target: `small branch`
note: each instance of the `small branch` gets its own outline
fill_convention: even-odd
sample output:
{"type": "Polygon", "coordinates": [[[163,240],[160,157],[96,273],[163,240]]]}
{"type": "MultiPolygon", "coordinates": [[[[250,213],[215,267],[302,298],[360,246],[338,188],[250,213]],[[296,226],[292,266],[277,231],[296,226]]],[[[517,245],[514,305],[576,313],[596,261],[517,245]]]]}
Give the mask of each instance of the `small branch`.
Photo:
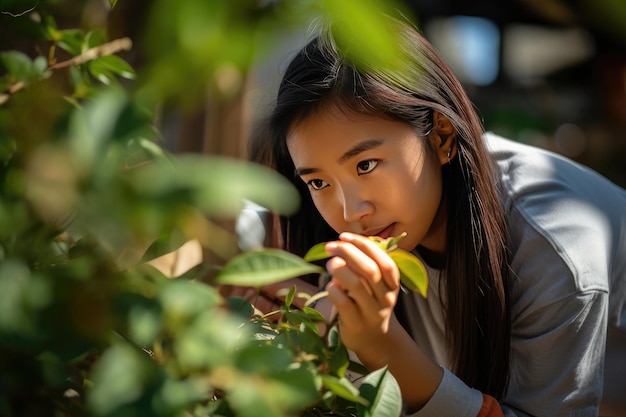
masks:
{"type": "Polygon", "coordinates": [[[90,49],[81,54],[70,59],[53,65],[48,68],[51,70],[55,70],[67,67],[73,65],[79,65],[95,59],[102,56],[111,55],[123,51],[131,50],[132,42],[129,38],[121,38],[99,46],[90,49]]]}
{"type": "Polygon", "coordinates": [[[4,93],[0,94],[0,106],[4,104],[9,98],[12,95],[19,91],[24,87],[24,83],[20,81],[10,86],[6,89],[4,93]]]}
{"type": "MultiPolygon", "coordinates": [[[[68,60],[60,62],[48,67],[49,70],[56,70],[68,67],[74,65],[80,65],[103,56],[112,55],[122,51],[126,51],[130,50],[132,46],[132,42],[130,38],[122,38],[97,46],[88,50],[83,53],[68,60]]],[[[11,96],[21,90],[26,85],[21,81],[20,81],[8,87],[0,96],[0,106],[4,104],[11,96]]]]}

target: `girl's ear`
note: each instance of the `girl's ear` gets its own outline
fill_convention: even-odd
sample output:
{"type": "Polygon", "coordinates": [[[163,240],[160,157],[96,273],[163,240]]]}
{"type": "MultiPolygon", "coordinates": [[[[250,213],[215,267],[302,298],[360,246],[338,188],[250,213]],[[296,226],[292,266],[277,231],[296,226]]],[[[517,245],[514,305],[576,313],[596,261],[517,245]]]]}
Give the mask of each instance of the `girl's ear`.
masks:
{"type": "Polygon", "coordinates": [[[433,128],[429,136],[433,148],[436,152],[439,159],[442,165],[449,163],[455,156],[457,151],[456,141],[457,133],[456,129],[447,117],[435,110],[433,113],[433,128]]]}

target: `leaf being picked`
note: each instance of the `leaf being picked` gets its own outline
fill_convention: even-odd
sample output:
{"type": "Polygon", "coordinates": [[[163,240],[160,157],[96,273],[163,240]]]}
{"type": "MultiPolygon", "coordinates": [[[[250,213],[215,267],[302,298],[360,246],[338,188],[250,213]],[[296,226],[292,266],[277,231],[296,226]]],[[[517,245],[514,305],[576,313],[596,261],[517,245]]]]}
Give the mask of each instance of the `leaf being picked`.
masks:
{"type": "MultiPolygon", "coordinates": [[[[402,284],[410,290],[419,292],[423,297],[427,297],[428,279],[426,270],[423,264],[419,258],[407,251],[398,248],[398,241],[406,236],[406,232],[396,236],[383,239],[377,236],[369,236],[369,239],[376,243],[382,249],[386,251],[398,267],[402,284]]],[[[329,258],[330,254],[325,249],[326,242],[322,242],[317,244],[310,248],[304,256],[304,261],[311,262],[329,258]]]]}
{"type": "Polygon", "coordinates": [[[425,298],[427,297],[428,281],[428,276],[425,267],[419,258],[407,251],[400,249],[396,249],[388,253],[389,255],[398,267],[400,274],[400,279],[402,283],[407,289],[418,292],[425,298]]]}
{"type": "Polygon", "coordinates": [[[311,262],[328,258],[331,256],[325,249],[326,242],[322,242],[317,244],[310,248],[304,256],[304,261],[311,262]]]}

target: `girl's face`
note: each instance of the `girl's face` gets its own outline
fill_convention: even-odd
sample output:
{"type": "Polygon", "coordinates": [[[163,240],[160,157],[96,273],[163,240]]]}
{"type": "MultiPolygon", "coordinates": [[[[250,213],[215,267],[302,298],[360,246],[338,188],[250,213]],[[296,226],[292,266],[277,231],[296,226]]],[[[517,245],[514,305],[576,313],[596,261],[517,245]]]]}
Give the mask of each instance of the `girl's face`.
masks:
{"type": "Polygon", "coordinates": [[[377,117],[331,110],[323,110],[312,114],[291,128],[287,136],[287,146],[298,176],[308,185],[314,204],[327,223],[338,233],[345,231],[366,235],[375,235],[385,238],[407,232],[407,236],[398,243],[404,250],[412,250],[419,244],[433,251],[442,252],[445,246],[445,214],[441,204],[442,194],[441,157],[429,147],[428,139],[418,137],[409,124],[377,117]]]}

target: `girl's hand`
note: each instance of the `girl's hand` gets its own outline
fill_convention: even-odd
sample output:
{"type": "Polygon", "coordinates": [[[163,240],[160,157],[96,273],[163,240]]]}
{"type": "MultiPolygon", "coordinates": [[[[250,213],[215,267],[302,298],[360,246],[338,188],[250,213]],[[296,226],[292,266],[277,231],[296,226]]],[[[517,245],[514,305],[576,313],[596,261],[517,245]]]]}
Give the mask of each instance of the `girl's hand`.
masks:
{"type": "Polygon", "coordinates": [[[325,248],[333,257],[327,263],[327,268],[333,279],[328,285],[329,296],[339,315],[339,334],[346,347],[354,352],[365,366],[371,371],[386,365],[399,384],[404,401],[414,409],[419,409],[430,399],[440,383],[443,376],[443,369],[425,354],[402,327],[394,315],[394,309],[398,296],[400,285],[400,274],[396,265],[386,252],[367,237],[342,232],[339,241],[329,242],[325,248]]]}
{"type": "Polygon", "coordinates": [[[339,315],[339,330],[342,340],[348,349],[352,350],[359,356],[371,357],[374,352],[384,353],[386,347],[391,325],[396,322],[393,311],[400,287],[399,272],[396,265],[387,253],[366,237],[349,233],[341,233],[339,241],[329,242],[325,248],[333,257],[325,264],[333,280],[328,284],[329,298],[336,308],[339,315]]]}

